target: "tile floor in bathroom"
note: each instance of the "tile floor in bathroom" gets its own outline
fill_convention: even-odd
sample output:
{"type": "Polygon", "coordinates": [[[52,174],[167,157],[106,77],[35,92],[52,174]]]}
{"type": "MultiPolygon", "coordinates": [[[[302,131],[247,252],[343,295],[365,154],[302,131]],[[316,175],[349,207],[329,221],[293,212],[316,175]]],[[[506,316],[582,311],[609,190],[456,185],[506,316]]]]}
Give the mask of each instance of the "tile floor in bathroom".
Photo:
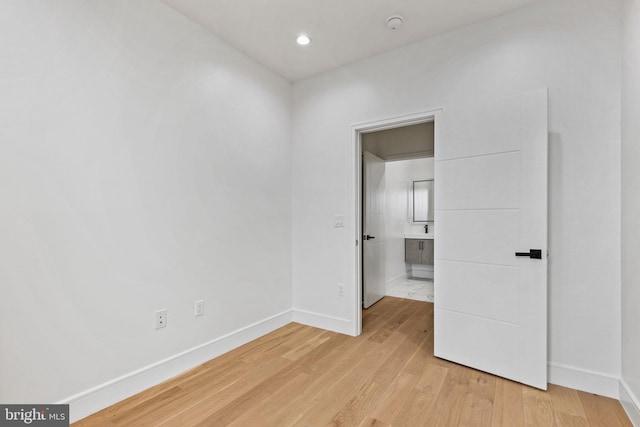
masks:
{"type": "Polygon", "coordinates": [[[387,288],[386,291],[386,295],[396,297],[421,301],[433,302],[434,298],[434,284],[432,279],[408,279],[387,288]]]}

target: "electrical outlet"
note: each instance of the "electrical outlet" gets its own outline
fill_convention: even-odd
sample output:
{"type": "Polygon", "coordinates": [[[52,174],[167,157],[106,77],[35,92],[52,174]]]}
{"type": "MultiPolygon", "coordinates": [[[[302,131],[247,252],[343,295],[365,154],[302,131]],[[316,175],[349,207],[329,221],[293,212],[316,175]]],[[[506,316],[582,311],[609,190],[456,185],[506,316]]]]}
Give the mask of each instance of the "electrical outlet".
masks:
{"type": "Polygon", "coordinates": [[[338,285],[338,295],[340,296],[344,296],[344,284],[340,283],[338,285]]]}
{"type": "Polygon", "coordinates": [[[155,313],[155,329],[158,329],[166,327],[167,321],[167,310],[165,309],[160,309],[162,310],[157,310],[155,313]]]}
{"type": "Polygon", "coordinates": [[[204,300],[197,300],[196,302],[195,300],[194,316],[200,316],[204,315],[204,300]]]}

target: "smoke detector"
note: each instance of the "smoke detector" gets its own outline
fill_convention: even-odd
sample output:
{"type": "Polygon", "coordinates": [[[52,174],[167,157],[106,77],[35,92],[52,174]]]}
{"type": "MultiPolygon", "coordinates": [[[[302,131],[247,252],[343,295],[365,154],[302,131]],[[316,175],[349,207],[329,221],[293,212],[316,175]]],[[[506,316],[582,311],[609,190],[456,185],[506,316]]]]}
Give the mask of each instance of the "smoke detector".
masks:
{"type": "Polygon", "coordinates": [[[396,30],[402,27],[404,19],[403,16],[399,15],[392,15],[386,19],[386,26],[390,29],[392,30],[396,30]]]}

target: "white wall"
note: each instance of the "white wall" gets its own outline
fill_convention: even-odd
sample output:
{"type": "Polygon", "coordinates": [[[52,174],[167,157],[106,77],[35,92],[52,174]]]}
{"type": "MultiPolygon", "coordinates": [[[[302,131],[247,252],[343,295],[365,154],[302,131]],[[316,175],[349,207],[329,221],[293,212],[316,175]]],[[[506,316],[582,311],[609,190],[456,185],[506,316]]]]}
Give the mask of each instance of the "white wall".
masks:
{"type": "Polygon", "coordinates": [[[640,0],[624,0],[623,5],[623,69],[622,92],[622,223],[621,227],[622,243],[622,364],[623,400],[627,409],[634,408],[630,415],[635,413],[635,423],[640,426],[640,362],[640,268],[640,206],[640,123],[637,119],[640,115],[640,21],[640,0]]]}
{"type": "Polygon", "coordinates": [[[291,309],[290,84],[233,49],[159,1],[148,0],[34,0],[6,0],[0,7],[0,236],[0,402],[56,402],[291,309]],[[168,308],[168,327],[154,331],[154,309],[168,308]],[[205,299],[205,317],[193,317],[195,299],[205,299]]]}
{"type": "Polygon", "coordinates": [[[350,176],[352,150],[351,125],[429,110],[469,99],[510,95],[543,87],[549,87],[550,170],[549,359],[551,366],[551,381],[616,396],[620,364],[620,71],[620,2],[608,0],[561,0],[544,2],[318,76],[293,85],[293,267],[294,309],[314,312],[318,323],[331,318],[336,329],[353,332],[355,319],[355,207],[350,203],[354,178],[350,176]],[[347,228],[331,229],[331,215],[340,212],[347,214],[347,228]],[[337,281],[354,290],[341,298],[336,291],[337,281]]]}
{"type": "Polygon", "coordinates": [[[434,158],[423,158],[409,160],[386,162],[385,179],[385,268],[387,284],[402,277],[406,278],[405,247],[404,234],[413,232],[424,233],[424,225],[412,224],[410,218],[409,200],[412,180],[426,180],[434,178],[434,158]]]}

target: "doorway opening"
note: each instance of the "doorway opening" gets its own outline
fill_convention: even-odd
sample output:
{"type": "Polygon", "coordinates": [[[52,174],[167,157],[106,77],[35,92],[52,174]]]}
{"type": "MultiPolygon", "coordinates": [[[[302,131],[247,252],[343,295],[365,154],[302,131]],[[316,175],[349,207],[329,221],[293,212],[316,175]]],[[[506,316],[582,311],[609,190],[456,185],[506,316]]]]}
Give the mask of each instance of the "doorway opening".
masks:
{"type": "MultiPolygon", "coordinates": [[[[361,125],[353,127],[356,165],[356,216],[356,284],[357,288],[356,311],[357,334],[362,333],[362,310],[387,295],[401,290],[396,286],[411,280],[414,287],[421,285],[433,285],[433,243],[434,219],[421,214],[416,215],[420,207],[433,209],[433,191],[425,193],[421,187],[429,181],[433,185],[434,167],[433,161],[436,120],[439,110],[361,125]],[[417,253],[425,256],[424,262],[406,262],[405,235],[416,237],[419,233],[419,239],[411,239],[411,243],[417,242],[417,253]],[[390,180],[389,197],[394,198],[393,203],[385,203],[386,197],[384,171],[386,165],[390,165],[394,178],[390,180]],[[385,211],[388,207],[393,211],[387,224],[385,211]],[[420,194],[427,194],[427,199],[420,198],[420,194]],[[384,230],[390,228],[391,234],[384,230]]],[[[433,295],[432,287],[424,286],[420,293],[426,298],[433,295]]]]}
{"type": "MultiPolygon", "coordinates": [[[[430,302],[434,302],[434,234],[435,228],[433,200],[435,186],[434,175],[434,156],[395,161],[387,161],[385,165],[385,251],[384,256],[386,296],[430,302]]],[[[428,139],[433,141],[433,122],[425,124],[429,130],[428,139]]],[[[364,257],[363,262],[368,262],[364,257]]]]}

